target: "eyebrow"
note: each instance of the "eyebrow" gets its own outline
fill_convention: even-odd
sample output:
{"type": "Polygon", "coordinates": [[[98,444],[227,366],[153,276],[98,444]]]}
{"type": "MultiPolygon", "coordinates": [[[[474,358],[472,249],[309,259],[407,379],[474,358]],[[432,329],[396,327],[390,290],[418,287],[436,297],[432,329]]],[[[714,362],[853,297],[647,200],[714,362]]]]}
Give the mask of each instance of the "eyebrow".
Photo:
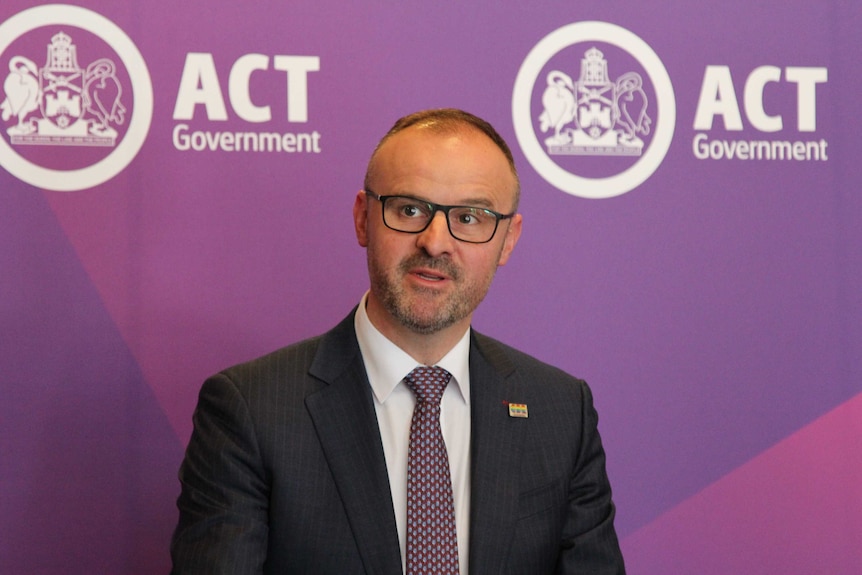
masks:
{"type": "MultiPolygon", "coordinates": [[[[453,206],[459,206],[485,208],[494,211],[495,207],[490,199],[483,197],[477,198],[467,198],[463,203],[451,204],[453,206]]],[[[450,204],[440,204],[431,200],[410,193],[404,192],[405,193],[391,194],[389,195],[393,195],[407,197],[421,201],[431,203],[437,205],[442,205],[447,206],[450,204]]]]}

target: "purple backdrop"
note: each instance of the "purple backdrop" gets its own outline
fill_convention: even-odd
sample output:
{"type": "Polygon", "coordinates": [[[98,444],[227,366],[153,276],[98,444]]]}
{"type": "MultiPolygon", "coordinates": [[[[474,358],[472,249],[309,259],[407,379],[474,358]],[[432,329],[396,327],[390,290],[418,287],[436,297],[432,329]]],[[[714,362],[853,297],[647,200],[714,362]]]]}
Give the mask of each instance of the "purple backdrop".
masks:
{"type": "MultiPolygon", "coordinates": [[[[89,1],[72,3],[88,10],[7,0],[0,7],[0,72],[9,109],[0,129],[0,573],[165,573],[179,487],[176,476],[199,386],[207,374],[331,327],[358,301],[367,285],[364,256],[352,232],[351,209],[371,148],[398,116],[426,107],[457,106],[487,117],[512,145],[523,183],[524,236],[476,317],[475,326],[589,381],[595,393],[618,510],[618,525],[630,573],[702,573],[862,573],[862,175],[855,105],[862,88],[858,43],[862,9],[856,2],[608,2],[590,5],[551,1],[510,6],[488,1],[437,4],[313,1],[274,3],[89,1]],[[640,157],[549,157],[557,167],[591,181],[655,159],[663,131],[669,144],[639,186],[598,200],[568,193],[536,166],[515,126],[523,121],[540,145],[551,134],[539,128],[546,74],[559,69],[578,81],[579,59],[595,45],[604,53],[612,82],[630,70],[642,76],[652,125],[640,157]],[[529,54],[557,29],[585,22],[605,22],[628,32],[595,38],[586,24],[538,68],[526,102],[518,102],[516,81],[529,54]],[[812,142],[817,149],[792,159],[744,159],[751,142],[812,142]],[[72,38],[81,75],[48,66],[47,47],[60,31],[72,38]],[[662,63],[672,88],[665,91],[643,48],[626,51],[626,33],[643,41],[662,63]],[[244,133],[283,151],[234,151],[244,133]],[[39,86],[38,100],[10,84],[39,86]],[[279,143],[258,139],[260,133],[277,134],[279,143]]],[[[581,119],[606,113],[595,92],[585,92],[581,119]]]]}

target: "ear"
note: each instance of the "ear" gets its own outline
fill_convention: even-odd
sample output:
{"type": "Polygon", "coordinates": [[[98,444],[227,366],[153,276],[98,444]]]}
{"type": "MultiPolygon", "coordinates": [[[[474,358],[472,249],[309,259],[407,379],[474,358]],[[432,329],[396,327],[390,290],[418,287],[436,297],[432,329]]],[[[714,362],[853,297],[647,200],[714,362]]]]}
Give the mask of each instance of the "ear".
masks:
{"type": "Polygon", "coordinates": [[[507,228],[506,234],[498,263],[499,266],[505,265],[514,249],[520,237],[522,228],[522,216],[519,212],[511,219],[507,228]]]}
{"type": "Polygon", "coordinates": [[[367,197],[363,189],[357,193],[353,208],[353,214],[356,234],[359,245],[363,247],[368,247],[368,224],[367,197]]]}

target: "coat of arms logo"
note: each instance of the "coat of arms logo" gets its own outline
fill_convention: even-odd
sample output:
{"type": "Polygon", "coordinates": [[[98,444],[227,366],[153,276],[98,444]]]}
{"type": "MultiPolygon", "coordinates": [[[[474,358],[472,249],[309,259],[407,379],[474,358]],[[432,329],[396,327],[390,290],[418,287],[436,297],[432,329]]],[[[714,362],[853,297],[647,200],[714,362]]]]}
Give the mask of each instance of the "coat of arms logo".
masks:
{"type": "Polygon", "coordinates": [[[545,79],[547,84],[542,97],[543,111],[539,118],[541,132],[552,132],[544,141],[548,154],[557,155],[619,155],[640,156],[645,145],[641,137],[649,134],[652,120],[648,114],[649,101],[643,89],[643,80],[637,72],[626,72],[614,82],[610,80],[607,61],[601,51],[593,47],[586,51],[581,62],[579,79],[575,81],[563,71],[551,70],[545,79]]]}
{"type": "Polygon", "coordinates": [[[6,131],[13,145],[44,145],[115,146],[118,136],[117,127],[125,123],[126,109],[123,103],[123,88],[118,78],[114,62],[107,58],[96,59],[84,69],[78,65],[77,50],[70,36],[62,31],[53,36],[48,47],[46,65],[41,68],[25,56],[15,55],[9,60],[9,72],[3,84],[5,98],[0,105],[0,116],[4,122],[14,122],[6,131]]]}
{"type": "Polygon", "coordinates": [[[21,181],[46,190],[68,192],[88,189],[103,184],[125,169],[137,156],[147,138],[153,114],[153,88],[146,62],[132,39],[114,22],[94,11],[80,6],[53,3],[26,8],[0,23],[0,166],[21,181]]]}
{"type": "Polygon", "coordinates": [[[547,34],[527,53],[516,76],[512,97],[512,116],[517,140],[529,163],[541,177],[561,191],[583,198],[598,199],[610,198],[630,192],[648,179],[663,161],[672,141],[676,119],[676,106],[672,83],[665,67],[658,55],[648,44],[629,30],[608,22],[584,21],[565,25],[547,34]],[[611,75],[609,61],[632,65],[625,73],[611,75]]]}

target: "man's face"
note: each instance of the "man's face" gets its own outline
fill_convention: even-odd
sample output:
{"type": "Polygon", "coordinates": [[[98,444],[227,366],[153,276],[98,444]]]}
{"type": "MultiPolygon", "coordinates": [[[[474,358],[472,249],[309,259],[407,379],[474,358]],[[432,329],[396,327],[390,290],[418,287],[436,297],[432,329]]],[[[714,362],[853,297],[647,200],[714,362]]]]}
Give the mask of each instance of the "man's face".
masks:
{"type": "MultiPolygon", "coordinates": [[[[497,267],[506,263],[520,235],[521,215],[501,221],[492,240],[481,245],[458,241],[450,234],[444,213],[438,211],[426,230],[415,235],[388,229],[383,222],[381,203],[360,191],[353,209],[358,241],[367,251],[371,289],[368,301],[368,314],[382,332],[406,328],[412,332],[423,334],[436,333],[452,326],[462,332],[469,324],[473,312],[488,291],[497,267]]],[[[411,127],[391,137],[377,152],[371,174],[371,190],[380,195],[405,195],[443,205],[464,205],[482,207],[501,213],[510,213],[514,208],[516,182],[504,155],[488,137],[471,127],[452,132],[435,132],[425,127],[411,127]]]]}

